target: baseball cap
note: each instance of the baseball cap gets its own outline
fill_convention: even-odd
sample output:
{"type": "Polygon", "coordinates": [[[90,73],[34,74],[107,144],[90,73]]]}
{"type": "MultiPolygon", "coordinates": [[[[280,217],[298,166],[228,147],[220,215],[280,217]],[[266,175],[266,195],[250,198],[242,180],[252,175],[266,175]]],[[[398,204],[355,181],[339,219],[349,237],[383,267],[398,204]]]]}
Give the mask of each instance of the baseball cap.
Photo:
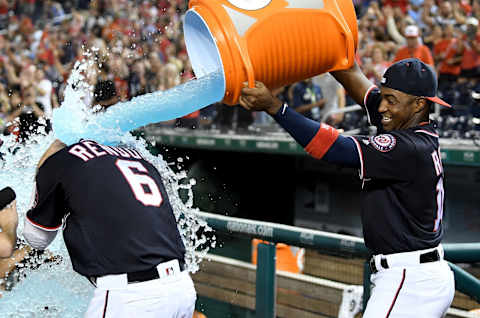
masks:
{"type": "Polygon", "coordinates": [[[413,25],[410,25],[405,28],[405,37],[418,37],[419,35],[419,30],[417,26],[413,25]]]}
{"type": "Polygon", "coordinates": [[[438,85],[436,73],[430,66],[415,58],[407,58],[393,64],[386,70],[381,81],[382,87],[387,87],[415,96],[423,97],[433,102],[448,107],[452,106],[436,96],[438,85]]]}
{"type": "Polygon", "coordinates": [[[476,18],[472,17],[470,17],[466,19],[466,24],[470,24],[476,26],[478,26],[479,22],[476,18]]]}

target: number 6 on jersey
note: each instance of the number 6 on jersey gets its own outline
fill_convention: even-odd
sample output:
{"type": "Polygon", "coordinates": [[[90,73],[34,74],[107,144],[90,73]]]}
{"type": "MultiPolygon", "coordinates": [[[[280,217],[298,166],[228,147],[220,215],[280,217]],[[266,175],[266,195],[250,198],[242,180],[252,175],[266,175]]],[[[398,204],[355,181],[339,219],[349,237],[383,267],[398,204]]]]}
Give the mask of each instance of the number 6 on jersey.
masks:
{"type": "Polygon", "coordinates": [[[143,166],[141,162],[135,161],[121,160],[117,160],[115,164],[119,169],[129,184],[137,200],[144,204],[146,206],[150,206],[159,207],[163,201],[163,199],[157,184],[151,177],[146,174],[135,173],[133,169],[143,173],[148,173],[148,170],[143,166]],[[150,189],[147,193],[146,188],[150,189]]]}

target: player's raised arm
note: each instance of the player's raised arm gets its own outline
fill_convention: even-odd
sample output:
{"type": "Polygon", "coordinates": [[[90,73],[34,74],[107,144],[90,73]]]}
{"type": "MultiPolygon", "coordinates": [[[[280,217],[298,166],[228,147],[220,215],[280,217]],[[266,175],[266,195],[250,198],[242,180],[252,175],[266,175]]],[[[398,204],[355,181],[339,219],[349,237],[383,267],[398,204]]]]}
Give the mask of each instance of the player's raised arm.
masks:
{"type": "Polygon", "coordinates": [[[52,165],[45,167],[46,160],[67,146],[60,141],[56,139],[41,157],[37,166],[35,194],[36,199],[31,208],[27,213],[24,222],[23,235],[28,244],[37,249],[44,250],[54,239],[62,224],[63,212],[62,200],[59,200],[58,181],[51,177],[56,171],[52,165]]]}
{"type": "Polygon", "coordinates": [[[9,187],[0,190],[0,226],[1,230],[0,235],[0,258],[5,258],[11,256],[16,243],[17,237],[18,216],[16,206],[16,202],[15,200],[16,196],[14,191],[9,187]]]}
{"type": "Polygon", "coordinates": [[[305,117],[289,107],[274,96],[268,88],[262,83],[257,81],[255,87],[251,88],[247,87],[247,83],[245,83],[239,101],[240,105],[248,110],[257,111],[265,111],[274,118],[276,122],[290,134],[305,150],[308,154],[317,159],[322,159],[328,162],[353,167],[360,168],[360,161],[354,141],[349,138],[341,136],[336,129],[328,125],[320,123],[305,117]]]}
{"type": "Polygon", "coordinates": [[[365,76],[355,61],[353,66],[346,70],[335,71],[331,73],[339,83],[340,82],[347,92],[359,105],[364,106],[364,99],[367,92],[374,84],[365,76]]]}

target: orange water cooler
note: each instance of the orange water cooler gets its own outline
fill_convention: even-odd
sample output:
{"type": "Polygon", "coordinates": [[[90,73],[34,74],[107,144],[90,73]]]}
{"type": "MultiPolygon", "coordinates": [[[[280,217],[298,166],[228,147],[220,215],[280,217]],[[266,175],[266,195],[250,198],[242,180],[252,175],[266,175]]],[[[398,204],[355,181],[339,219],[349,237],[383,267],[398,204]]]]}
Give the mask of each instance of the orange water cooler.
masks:
{"type": "Polygon", "coordinates": [[[184,21],[184,33],[188,54],[196,76],[200,77],[216,71],[222,71],[224,79],[224,88],[225,93],[223,102],[232,105],[237,103],[243,82],[249,81],[249,86],[253,86],[255,80],[262,81],[271,89],[302,80],[325,72],[347,68],[353,65],[357,43],[357,22],[352,0],[191,0],[184,21]]]}

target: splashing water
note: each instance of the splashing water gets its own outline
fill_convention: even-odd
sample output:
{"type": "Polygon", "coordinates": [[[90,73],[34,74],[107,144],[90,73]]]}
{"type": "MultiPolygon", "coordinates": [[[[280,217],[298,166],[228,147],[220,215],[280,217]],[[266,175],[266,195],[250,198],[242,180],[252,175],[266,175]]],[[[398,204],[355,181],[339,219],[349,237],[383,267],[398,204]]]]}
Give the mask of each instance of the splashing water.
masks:
{"type": "MultiPolygon", "coordinates": [[[[4,161],[0,160],[0,189],[9,185],[17,192],[17,207],[19,215],[19,238],[23,229],[23,221],[27,210],[31,205],[36,164],[54,139],[60,137],[65,143],[73,143],[80,138],[88,138],[107,143],[132,147],[138,151],[160,171],[169,196],[182,238],[186,248],[186,268],[191,272],[196,272],[200,261],[204,258],[210,248],[215,248],[215,237],[206,238],[211,229],[204,221],[195,216],[193,205],[193,195],[191,187],[195,184],[195,180],[187,180],[186,172],[174,173],[160,155],[156,157],[149,152],[145,141],[134,137],[126,131],[146,124],[147,118],[151,121],[164,120],[170,116],[187,113],[208,100],[204,93],[201,101],[192,94],[199,90],[211,89],[210,98],[217,93],[212,94],[217,76],[211,84],[198,80],[199,85],[196,89],[192,83],[177,87],[170,92],[156,93],[150,97],[138,98],[129,103],[122,103],[125,108],[119,107],[96,118],[82,100],[87,94],[91,94],[92,88],[86,84],[83,74],[92,62],[86,61],[76,65],[69,79],[65,93],[65,99],[53,120],[53,127],[58,130],[55,135],[52,133],[32,136],[25,145],[19,145],[13,136],[0,136],[3,144],[0,148],[4,161]],[[186,104],[179,110],[173,110],[166,99],[171,98],[177,103],[179,96],[192,95],[182,100],[196,101],[192,109],[186,104]],[[160,111],[162,118],[155,116],[155,100],[159,101],[165,111],[160,111]],[[185,204],[179,196],[179,190],[188,190],[188,200],[185,204]],[[97,129],[94,133],[88,129],[97,129]],[[141,114],[144,110],[147,114],[141,114]]],[[[70,259],[62,238],[56,238],[48,248],[51,254],[28,261],[26,266],[16,273],[26,277],[9,292],[2,292],[0,300],[0,317],[45,317],[72,318],[81,317],[88,306],[93,288],[86,279],[72,270],[70,259]],[[36,269],[32,269],[52,255],[59,255],[63,261],[55,264],[45,264],[36,269]]]]}
{"type": "MultiPolygon", "coordinates": [[[[95,140],[100,143],[108,144],[116,141],[115,136],[152,123],[174,119],[187,115],[206,106],[222,100],[225,92],[225,85],[222,71],[217,71],[175,87],[166,91],[160,91],[139,96],[127,102],[120,103],[108,108],[104,113],[94,114],[85,107],[79,108],[77,104],[72,103],[72,99],[82,98],[86,91],[85,83],[80,81],[78,77],[71,77],[71,92],[66,93],[64,106],[53,111],[53,130],[57,138],[68,144],[73,144],[81,138],[95,140]],[[78,85],[82,89],[76,89],[78,85]]],[[[87,63],[77,63],[76,67],[78,76],[86,69],[87,63]]]]}

